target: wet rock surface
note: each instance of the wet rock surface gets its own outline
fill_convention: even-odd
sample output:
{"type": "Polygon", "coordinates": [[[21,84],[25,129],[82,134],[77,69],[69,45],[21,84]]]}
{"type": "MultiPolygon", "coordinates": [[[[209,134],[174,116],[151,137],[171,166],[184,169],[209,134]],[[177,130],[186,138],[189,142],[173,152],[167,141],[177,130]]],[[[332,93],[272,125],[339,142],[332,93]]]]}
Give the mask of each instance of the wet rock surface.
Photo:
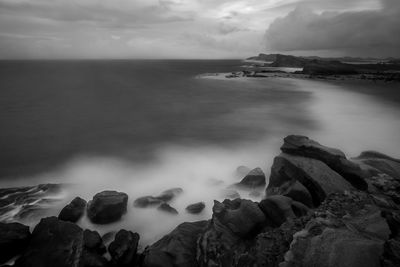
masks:
{"type": "Polygon", "coordinates": [[[97,194],[93,197],[93,200],[89,201],[87,209],[87,214],[90,220],[94,223],[105,224],[117,221],[125,214],[127,210],[127,206],[128,196],[127,194],[115,191],[104,191],[97,194]]]}
{"type": "MultiPolygon", "coordinates": [[[[266,266],[270,267],[341,266],[393,267],[400,265],[400,177],[397,169],[399,162],[395,159],[377,152],[365,152],[350,162],[341,151],[327,147],[303,137],[292,136],[285,139],[282,154],[275,158],[265,196],[259,203],[239,198],[214,202],[212,218],[208,221],[189,222],[181,224],[158,241],[144,249],[143,253],[138,253],[139,234],[120,229],[113,238],[114,232],[102,239],[97,232],[83,229],[73,223],[50,217],[42,219],[30,235],[28,227],[21,225],[0,224],[0,234],[7,237],[0,241],[3,252],[12,249],[0,258],[3,262],[20,254],[14,266],[110,266],[183,267],[190,266],[207,267],[228,266],[247,267],[266,266]],[[368,188],[361,188],[359,182],[349,179],[347,169],[339,171],[338,167],[343,168],[350,166],[366,184],[368,188]],[[110,262],[104,256],[105,244],[109,242],[108,251],[110,255],[110,262]],[[18,249],[12,250],[14,241],[18,249]]],[[[118,220],[126,210],[127,194],[106,190],[96,195],[88,206],[88,215],[92,207],[101,222],[118,220]]],[[[167,203],[182,192],[178,189],[170,189],[157,196],[143,199],[147,206],[153,205],[164,211],[178,213],[167,203]],[[155,198],[159,202],[149,205],[155,198]]],[[[204,203],[200,202],[188,206],[193,212],[204,210],[204,203]]]]}
{"type": "Polygon", "coordinates": [[[0,223],[0,264],[4,263],[21,253],[22,253],[27,246],[30,240],[31,235],[30,231],[28,227],[19,223],[0,223]]]}
{"type": "Polygon", "coordinates": [[[191,204],[186,207],[186,211],[189,213],[193,214],[197,214],[203,211],[205,207],[205,203],[203,202],[199,202],[197,203],[191,204]]]}
{"type": "Polygon", "coordinates": [[[78,221],[83,215],[84,214],[87,202],[83,199],[79,197],[76,197],[66,206],[62,209],[58,217],[61,220],[72,222],[74,223],[78,221]]]}

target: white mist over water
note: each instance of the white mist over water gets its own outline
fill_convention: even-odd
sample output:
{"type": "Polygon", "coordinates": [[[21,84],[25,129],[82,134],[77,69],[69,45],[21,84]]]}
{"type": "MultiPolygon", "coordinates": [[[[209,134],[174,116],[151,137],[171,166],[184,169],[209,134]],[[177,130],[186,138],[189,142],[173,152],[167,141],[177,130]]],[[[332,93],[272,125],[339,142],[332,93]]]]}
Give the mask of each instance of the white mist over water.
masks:
{"type": "MultiPolygon", "coordinates": [[[[143,164],[136,164],[121,158],[81,156],[70,161],[61,168],[50,173],[27,179],[31,183],[74,183],[73,192],[53,211],[56,216],[62,207],[76,196],[90,200],[94,194],[103,190],[116,190],[129,194],[128,211],[121,221],[107,225],[94,225],[84,218],[78,223],[83,227],[96,230],[103,234],[123,228],[140,233],[142,246],[150,244],[169,232],[181,222],[209,219],[214,199],[222,201],[225,197],[222,191],[232,184],[240,181],[241,177],[235,176],[235,169],[242,164],[251,168],[262,167],[268,178],[274,155],[279,155],[279,148],[282,143],[282,138],[289,134],[303,134],[325,145],[340,148],[349,156],[357,156],[361,151],[372,149],[398,157],[400,152],[400,107],[382,102],[366,95],[354,92],[330,83],[304,80],[281,79],[282,82],[293,84],[300,91],[310,92],[312,97],[307,110],[318,123],[318,128],[308,129],[295,124],[291,126],[279,124],[279,117],[291,112],[298,112],[290,106],[275,107],[274,112],[278,110],[284,114],[265,118],[265,127],[269,127],[268,136],[259,140],[249,141],[226,148],[209,146],[191,147],[171,146],[160,148],[154,161],[143,164]],[[136,198],[148,195],[157,195],[163,191],[175,187],[182,187],[184,192],[169,204],[180,212],[178,216],[167,214],[152,208],[141,209],[133,207],[133,202],[136,198]],[[200,215],[190,215],[185,212],[185,206],[203,200],[207,207],[200,215]]],[[[259,117],[273,110],[268,106],[255,106],[245,110],[237,110],[238,114],[248,113],[247,121],[240,121],[235,114],[230,114],[225,117],[233,123],[245,124],[249,127],[260,122],[259,117]]],[[[225,81],[233,83],[239,82],[248,87],[262,83],[269,83],[268,79],[243,79],[225,81]]],[[[239,191],[242,198],[249,198],[259,202],[260,198],[250,198],[249,192],[239,191]]],[[[7,181],[8,187],[13,182],[7,181]]]]}

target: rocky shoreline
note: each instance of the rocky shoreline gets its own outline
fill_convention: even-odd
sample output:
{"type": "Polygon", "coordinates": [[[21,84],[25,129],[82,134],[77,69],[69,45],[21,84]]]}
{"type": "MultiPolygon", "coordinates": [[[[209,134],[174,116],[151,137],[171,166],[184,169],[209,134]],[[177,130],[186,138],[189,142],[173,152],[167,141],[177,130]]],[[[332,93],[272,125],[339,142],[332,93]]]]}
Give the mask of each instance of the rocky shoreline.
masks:
{"type": "MultiPolygon", "coordinates": [[[[292,135],[285,138],[281,149],[282,153],[274,159],[268,185],[261,169],[247,170],[241,181],[231,187],[244,187],[253,192],[263,191],[265,196],[260,202],[239,198],[214,201],[212,219],[180,224],[173,231],[142,251],[138,250],[140,235],[123,229],[116,229],[116,233],[101,237],[97,232],[82,228],[75,224],[85,213],[93,223],[106,224],[118,221],[125,213],[130,201],[128,195],[122,192],[104,191],[97,194],[88,202],[78,196],[62,210],[58,217],[44,217],[30,233],[29,227],[19,223],[0,223],[0,264],[12,263],[16,266],[141,266],[145,267],[172,266],[278,266],[282,267],[303,266],[400,266],[400,160],[377,152],[365,151],[356,158],[348,159],[340,150],[324,146],[306,137],[292,135]]],[[[145,196],[134,201],[135,207],[157,206],[160,210],[174,214],[176,210],[167,203],[182,192],[180,188],[174,188],[153,196],[145,196]]],[[[188,204],[186,212],[197,214],[205,208],[204,202],[188,204]]],[[[7,189],[3,195],[14,196],[13,201],[27,199],[21,194],[18,199],[18,189],[7,189]]],[[[42,193],[52,187],[25,188],[23,192],[42,193]]],[[[2,210],[7,210],[7,203],[0,202],[2,210]]]]}

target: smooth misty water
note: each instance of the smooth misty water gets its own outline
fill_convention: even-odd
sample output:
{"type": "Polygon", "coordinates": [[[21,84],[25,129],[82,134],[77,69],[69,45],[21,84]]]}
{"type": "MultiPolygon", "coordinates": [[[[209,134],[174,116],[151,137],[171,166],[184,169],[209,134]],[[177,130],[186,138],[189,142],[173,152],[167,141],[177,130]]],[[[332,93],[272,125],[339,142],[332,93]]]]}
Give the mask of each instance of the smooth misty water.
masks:
{"type": "MultiPolygon", "coordinates": [[[[262,167],[267,174],[284,136],[295,133],[308,135],[324,144],[340,148],[353,157],[363,150],[372,149],[400,157],[400,97],[396,85],[386,85],[335,83],[288,79],[237,79],[197,78],[198,73],[235,71],[243,62],[237,61],[60,61],[34,62],[21,61],[17,62],[0,62],[0,187],[54,182],[79,184],[63,202],[69,202],[74,196],[79,195],[89,200],[95,193],[105,189],[124,191],[129,194],[129,212],[119,223],[98,227],[83,219],[79,224],[103,232],[123,228],[140,232],[143,244],[148,244],[169,231],[180,222],[209,219],[214,198],[222,201],[225,197],[221,190],[241,179],[235,175],[236,166],[262,167]],[[186,192],[171,203],[180,213],[179,217],[164,214],[154,209],[138,209],[132,207],[133,199],[145,195],[154,195],[172,187],[182,187],[186,192]],[[196,201],[206,201],[207,208],[202,214],[194,216],[185,213],[185,206],[196,201]]],[[[249,197],[249,192],[240,192],[243,198],[249,197]]],[[[62,205],[53,210],[56,216],[62,205]]]]}

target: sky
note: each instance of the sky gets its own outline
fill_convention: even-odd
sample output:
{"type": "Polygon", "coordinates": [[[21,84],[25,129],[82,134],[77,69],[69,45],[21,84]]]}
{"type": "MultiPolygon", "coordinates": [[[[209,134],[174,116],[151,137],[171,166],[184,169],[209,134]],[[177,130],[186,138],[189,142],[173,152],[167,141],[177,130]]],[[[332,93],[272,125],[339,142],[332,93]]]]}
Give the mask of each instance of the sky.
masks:
{"type": "Polygon", "coordinates": [[[133,58],[145,59],[190,58],[210,59],[215,58],[244,58],[260,53],[281,53],[299,55],[341,56],[345,55],[385,57],[390,56],[400,56],[400,0],[207,0],[0,0],[0,59],[60,59],[114,58],[118,59],[133,58]]]}

